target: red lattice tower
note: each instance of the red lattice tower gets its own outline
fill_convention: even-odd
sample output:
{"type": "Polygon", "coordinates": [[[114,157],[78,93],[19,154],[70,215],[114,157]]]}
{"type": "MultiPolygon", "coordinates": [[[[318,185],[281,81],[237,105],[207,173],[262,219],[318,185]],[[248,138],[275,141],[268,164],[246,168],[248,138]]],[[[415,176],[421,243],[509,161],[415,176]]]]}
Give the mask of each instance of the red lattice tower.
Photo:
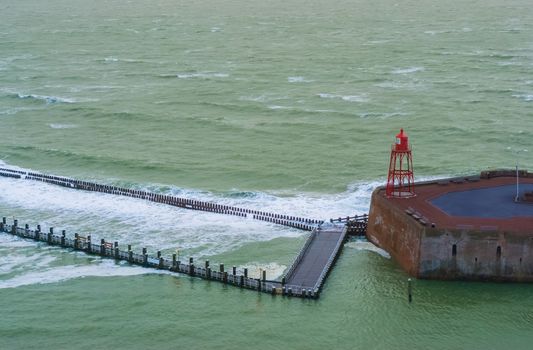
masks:
{"type": "Polygon", "coordinates": [[[409,144],[407,135],[404,132],[402,128],[400,133],[396,135],[396,140],[391,149],[390,163],[386,188],[386,195],[389,197],[406,198],[415,196],[414,187],[414,180],[412,156],[411,148],[409,144]]]}

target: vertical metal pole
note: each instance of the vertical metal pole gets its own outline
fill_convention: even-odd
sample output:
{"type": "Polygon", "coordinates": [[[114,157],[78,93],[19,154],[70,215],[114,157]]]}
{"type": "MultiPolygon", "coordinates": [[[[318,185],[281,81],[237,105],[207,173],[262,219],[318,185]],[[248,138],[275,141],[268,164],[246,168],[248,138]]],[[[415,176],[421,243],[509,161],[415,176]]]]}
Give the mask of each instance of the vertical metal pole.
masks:
{"type": "Polygon", "coordinates": [[[412,281],[410,277],[408,280],[408,300],[410,304],[412,301],[412,281]]]}
{"type": "Polygon", "coordinates": [[[514,200],[516,202],[518,202],[519,198],[518,189],[518,155],[516,158],[516,196],[514,200]]]}

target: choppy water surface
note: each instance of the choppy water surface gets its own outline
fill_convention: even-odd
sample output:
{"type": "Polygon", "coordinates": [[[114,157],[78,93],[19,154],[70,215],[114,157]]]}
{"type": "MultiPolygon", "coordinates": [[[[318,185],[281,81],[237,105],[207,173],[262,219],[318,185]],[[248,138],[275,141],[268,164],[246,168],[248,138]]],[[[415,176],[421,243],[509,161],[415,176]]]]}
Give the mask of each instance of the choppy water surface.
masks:
{"type": "MultiPolygon", "coordinates": [[[[470,173],[491,167],[531,167],[533,80],[533,8],[529,1],[363,1],[309,2],[301,0],[194,2],[162,0],[149,1],[0,1],[0,164],[246,207],[322,219],[367,212],[371,190],[384,181],[391,138],[403,126],[413,142],[417,178],[470,173]]],[[[364,242],[348,243],[319,301],[274,298],[185,277],[150,271],[41,245],[3,235],[0,241],[0,348],[148,348],[307,348],[446,349],[527,348],[533,338],[533,299],[529,285],[416,281],[414,303],[406,304],[406,276],[387,255],[364,242]]],[[[255,274],[263,267],[272,278],[281,275],[305,240],[305,233],[261,222],[198,212],[96,193],[84,193],[38,183],[0,178],[0,214],[20,221],[103,237],[170,254],[175,252],[248,268],[255,274]]]]}

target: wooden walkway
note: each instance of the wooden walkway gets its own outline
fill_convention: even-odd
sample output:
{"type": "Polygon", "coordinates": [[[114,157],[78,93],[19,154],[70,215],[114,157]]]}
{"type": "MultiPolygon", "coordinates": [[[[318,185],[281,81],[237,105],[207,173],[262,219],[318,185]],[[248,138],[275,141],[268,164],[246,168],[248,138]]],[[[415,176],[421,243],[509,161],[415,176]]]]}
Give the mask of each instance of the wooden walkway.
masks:
{"type": "Polygon", "coordinates": [[[314,230],[294,262],[285,275],[286,284],[285,288],[292,293],[307,295],[319,295],[321,289],[325,280],[341,250],[343,244],[345,240],[348,229],[346,225],[332,225],[331,228],[314,230]]]}

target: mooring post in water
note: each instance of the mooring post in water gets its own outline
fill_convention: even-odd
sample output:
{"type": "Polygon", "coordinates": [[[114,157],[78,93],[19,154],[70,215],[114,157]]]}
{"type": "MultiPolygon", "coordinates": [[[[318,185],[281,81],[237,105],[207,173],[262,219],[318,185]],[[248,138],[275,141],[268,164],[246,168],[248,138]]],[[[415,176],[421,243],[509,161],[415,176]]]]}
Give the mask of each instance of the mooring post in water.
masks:
{"type": "Polygon", "coordinates": [[[243,273],[244,273],[244,277],[247,278],[248,276],[248,268],[244,268],[243,273]]]}
{"type": "Polygon", "coordinates": [[[105,256],[105,239],[101,239],[100,250],[100,254],[101,256],[105,256]]]}
{"type": "Polygon", "coordinates": [[[114,243],[114,251],[115,259],[119,259],[120,257],[120,252],[118,247],[118,243],[116,240],[114,243]]]}
{"type": "Polygon", "coordinates": [[[158,259],[161,258],[161,251],[157,251],[157,257],[158,259]]]}
{"type": "Polygon", "coordinates": [[[18,221],[19,220],[15,219],[12,227],[12,234],[16,235],[15,234],[17,233],[17,229],[18,221]]]}
{"type": "Polygon", "coordinates": [[[79,245],[79,234],[77,233],[75,233],[74,244],[74,250],[77,250],[79,245]]]}
{"type": "Polygon", "coordinates": [[[408,278],[408,300],[410,304],[412,301],[412,282],[411,278],[408,278]]]}
{"type": "Polygon", "coordinates": [[[87,252],[90,253],[91,253],[92,249],[91,235],[87,235],[87,252]]]}
{"type": "Polygon", "coordinates": [[[219,271],[222,273],[224,273],[224,264],[220,264],[219,267],[219,271]]]}
{"type": "Polygon", "coordinates": [[[175,253],[173,254],[172,255],[172,269],[174,269],[175,271],[176,267],[176,260],[177,254],[175,253]]]}
{"type": "Polygon", "coordinates": [[[66,231],[64,230],[62,230],[61,240],[60,243],[63,248],[65,245],[66,231]]]}
{"type": "MultiPolygon", "coordinates": [[[[53,235],[50,231],[47,235],[47,243],[51,245],[52,245],[52,235],[53,235]]],[[[37,225],[37,231],[41,231],[40,225],[37,225]]]]}
{"type": "Polygon", "coordinates": [[[265,281],[266,281],[266,270],[263,270],[262,273],[262,280],[265,281]]]}

